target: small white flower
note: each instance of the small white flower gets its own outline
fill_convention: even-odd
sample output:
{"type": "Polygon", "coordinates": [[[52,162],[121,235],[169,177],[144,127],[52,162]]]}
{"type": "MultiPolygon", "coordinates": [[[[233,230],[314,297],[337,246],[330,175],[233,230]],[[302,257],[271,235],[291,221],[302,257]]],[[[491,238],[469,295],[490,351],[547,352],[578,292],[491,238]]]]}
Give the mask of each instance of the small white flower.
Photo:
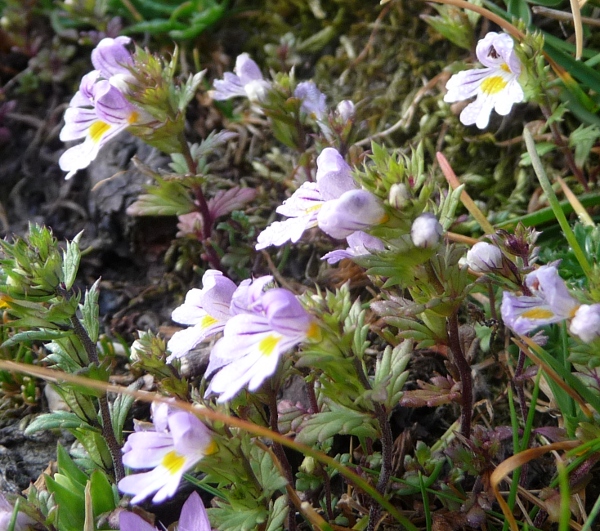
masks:
{"type": "Polygon", "coordinates": [[[510,35],[491,32],[486,35],[484,39],[480,40],[476,49],[477,58],[486,68],[463,71],[452,76],[446,85],[447,93],[443,100],[447,102],[457,102],[476,96],[476,100],[465,107],[460,115],[460,121],[465,125],[476,124],[478,128],[483,129],[487,127],[492,109],[502,116],[509,114],[513,104],[523,101],[524,93],[518,81],[521,70],[521,64],[514,51],[514,43],[510,35]]]}

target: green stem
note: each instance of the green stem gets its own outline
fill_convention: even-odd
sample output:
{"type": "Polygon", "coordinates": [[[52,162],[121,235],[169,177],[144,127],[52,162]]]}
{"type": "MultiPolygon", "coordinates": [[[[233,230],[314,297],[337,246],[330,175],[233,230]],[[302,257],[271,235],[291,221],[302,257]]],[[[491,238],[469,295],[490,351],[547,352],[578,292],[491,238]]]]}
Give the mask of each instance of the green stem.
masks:
{"type": "Polygon", "coordinates": [[[579,245],[562,209],[543,167],[535,148],[535,143],[531,134],[527,127],[525,126],[523,134],[528,152],[530,156],[535,173],[545,194],[565,237],[587,278],[589,279],[592,273],[592,269],[584,253],[579,245]]]}

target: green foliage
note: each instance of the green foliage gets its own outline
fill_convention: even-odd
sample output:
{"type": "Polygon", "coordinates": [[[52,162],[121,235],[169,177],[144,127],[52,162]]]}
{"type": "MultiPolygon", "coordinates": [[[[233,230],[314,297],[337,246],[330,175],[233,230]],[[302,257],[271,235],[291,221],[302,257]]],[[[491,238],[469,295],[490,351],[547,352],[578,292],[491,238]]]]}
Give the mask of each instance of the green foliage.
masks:
{"type": "MultiPolygon", "coordinates": [[[[45,475],[46,488],[53,497],[58,510],[58,523],[61,530],[72,531],[84,529],[84,521],[90,516],[92,522],[97,521],[100,516],[115,509],[118,502],[113,487],[105,474],[98,469],[94,470],[90,476],[80,470],[62,446],[58,445],[57,456],[57,471],[53,476],[45,475]],[[89,489],[91,500],[91,515],[86,505],[86,489],[89,489]]],[[[99,527],[93,526],[94,530],[109,529],[109,527],[105,524],[99,527]]]]}
{"type": "Polygon", "coordinates": [[[108,0],[107,5],[110,10],[128,18],[133,23],[125,29],[128,34],[146,33],[158,36],[168,35],[169,38],[180,41],[193,39],[216,24],[227,15],[228,0],[195,0],[183,2],[179,0],[158,1],[154,0],[134,0],[127,4],[113,0],[108,0]]]}
{"type": "Polygon", "coordinates": [[[302,429],[295,439],[298,441],[312,446],[317,442],[321,443],[337,434],[348,435],[354,435],[361,438],[369,437],[374,438],[378,436],[378,431],[375,425],[374,419],[370,415],[358,412],[329,401],[328,407],[331,411],[324,411],[310,416],[305,422],[302,429]]]}

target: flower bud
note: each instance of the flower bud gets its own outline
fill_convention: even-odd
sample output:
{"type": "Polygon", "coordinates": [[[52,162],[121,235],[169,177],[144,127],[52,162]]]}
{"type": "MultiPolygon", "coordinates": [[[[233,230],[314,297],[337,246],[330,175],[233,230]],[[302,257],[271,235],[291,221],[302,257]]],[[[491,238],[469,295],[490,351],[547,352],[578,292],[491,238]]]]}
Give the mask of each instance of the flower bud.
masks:
{"type": "Polygon", "coordinates": [[[599,338],[600,338],[600,304],[595,304],[591,305],[581,305],[577,310],[572,320],[569,328],[570,332],[578,337],[585,343],[590,343],[599,338]]]}
{"type": "Polygon", "coordinates": [[[407,186],[403,183],[396,183],[391,186],[389,193],[389,201],[390,205],[398,209],[401,209],[407,205],[410,198],[410,194],[407,186]]]}
{"type": "Polygon", "coordinates": [[[436,216],[431,213],[424,213],[417,217],[413,222],[411,229],[411,240],[416,247],[423,248],[432,248],[438,245],[443,234],[443,228],[437,219],[436,216]]]}
{"type": "Polygon", "coordinates": [[[347,122],[355,118],[355,108],[354,103],[350,100],[343,100],[336,106],[336,111],[338,115],[342,122],[347,122]]]}
{"type": "Polygon", "coordinates": [[[503,255],[499,248],[486,242],[477,242],[467,253],[466,258],[466,262],[470,269],[476,272],[485,273],[492,271],[501,269],[502,267],[503,255]]]}

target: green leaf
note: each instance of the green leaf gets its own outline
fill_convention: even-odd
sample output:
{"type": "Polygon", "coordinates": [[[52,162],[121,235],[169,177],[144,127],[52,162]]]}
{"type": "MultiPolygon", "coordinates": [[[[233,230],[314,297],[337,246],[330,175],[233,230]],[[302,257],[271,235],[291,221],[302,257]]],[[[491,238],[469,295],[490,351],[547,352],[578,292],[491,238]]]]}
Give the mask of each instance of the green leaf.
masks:
{"type": "Polygon", "coordinates": [[[181,182],[174,180],[167,181],[156,177],[157,185],[147,187],[147,193],[140,196],[127,210],[128,215],[141,216],[175,216],[185,214],[193,211],[195,207],[188,190],[181,182]]]}
{"type": "Polygon", "coordinates": [[[49,476],[45,474],[45,484],[48,491],[54,495],[55,502],[58,506],[58,515],[59,529],[62,531],[80,531],[83,529],[85,516],[84,507],[84,494],[83,489],[78,492],[65,487],[49,476]]]}
{"type": "Polygon", "coordinates": [[[411,357],[413,346],[413,341],[405,340],[401,344],[394,348],[387,346],[381,358],[377,360],[373,385],[373,400],[376,400],[379,391],[383,398],[382,402],[390,412],[397,405],[402,395],[402,389],[408,377],[408,371],[404,371],[411,357]]]}
{"type": "Polygon", "coordinates": [[[525,23],[528,27],[531,23],[531,12],[527,3],[525,0],[506,0],[507,9],[510,14],[517,19],[519,19],[525,23]]]}
{"type": "Polygon", "coordinates": [[[70,290],[75,281],[79,266],[81,254],[81,252],[78,244],[83,232],[79,232],[72,241],[66,243],[66,249],[63,254],[63,263],[62,265],[63,281],[65,285],[65,289],[70,290]]]}
{"type": "Polygon", "coordinates": [[[217,527],[220,531],[252,531],[258,529],[268,519],[268,511],[264,506],[248,507],[235,502],[231,505],[224,503],[217,499],[218,508],[207,509],[212,524],[217,527]]]}
{"type": "Polygon", "coordinates": [[[295,437],[297,441],[311,446],[318,442],[322,442],[331,437],[338,434],[349,435],[354,435],[358,437],[366,437],[377,438],[379,435],[375,420],[370,415],[349,409],[332,402],[329,405],[331,411],[323,412],[312,415],[308,418],[299,434],[295,437]]]}
{"type": "Polygon", "coordinates": [[[281,496],[273,502],[270,502],[269,513],[269,519],[265,531],[279,531],[284,528],[284,523],[288,513],[289,507],[287,496],[281,496]]]}
{"type": "Polygon", "coordinates": [[[72,332],[68,331],[44,329],[45,330],[32,330],[21,332],[15,334],[1,345],[2,348],[8,348],[23,342],[44,341],[50,341],[54,339],[66,337],[72,334],[72,332]]]}
{"type": "Polygon", "coordinates": [[[93,513],[96,518],[101,515],[112,511],[118,506],[118,498],[115,497],[115,492],[105,473],[98,469],[93,471],[90,477],[90,490],[93,508],[93,513]]]}
{"type": "Polygon", "coordinates": [[[99,294],[97,290],[100,280],[98,279],[86,293],[83,304],[79,305],[83,319],[83,325],[94,345],[98,340],[99,332],[99,311],[98,302],[99,294]]]}
{"type": "Polygon", "coordinates": [[[88,478],[86,474],[78,468],[67,452],[61,444],[57,444],[57,468],[59,473],[69,478],[74,483],[83,490],[88,480],[88,478]]]}
{"type": "Polygon", "coordinates": [[[24,432],[27,436],[38,431],[60,429],[78,428],[82,426],[82,421],[75,413],[68,411],[57,411],[52,413],[44,414],[38,416],[30,423],[28,425],[24,432]]]}
{"type": "MultiPolygon", "coordinates": [[[[132,396],[121,394],[110,405],[111,419],[115,436],[119,444],[123,444],[123,427],[131,407],[136,398],[132,396]]],[[[135,382],[127,387],[128,390],[138,390],[142,384],[142,380],[135,382]]]]}
{"type": "Polygon", "coordinates": [[[111,472],[113,464],[111,455],[105,438],[101,433],[87,429],[81,429],[76,429],[70,430],[87,452],[91,460],[98,466],[107,472],[111,472]]]}

